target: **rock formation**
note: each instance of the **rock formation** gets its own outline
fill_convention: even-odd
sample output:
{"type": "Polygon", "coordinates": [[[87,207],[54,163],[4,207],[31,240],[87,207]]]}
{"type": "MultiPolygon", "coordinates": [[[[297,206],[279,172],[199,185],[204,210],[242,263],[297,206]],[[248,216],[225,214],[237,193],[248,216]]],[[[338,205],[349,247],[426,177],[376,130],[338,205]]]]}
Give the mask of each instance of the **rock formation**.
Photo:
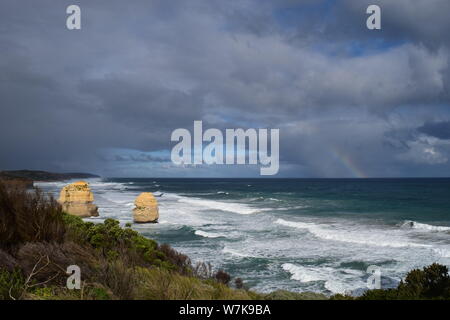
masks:
{"type": "Polygon", "coordinates": [[[157,200],[155,198],[152,193],[145,192],[140,194],[135,201],[135,209],[133,210],[133,214],[134,222],[139,223],[156,223],[159,217],[159,212],[157,200]]]}
{"type": "Polygon", "coordinates": [[[73,183],[66,186],[61,190],[60,197],[58,201],[62,206],[64,211],[70,214],[75,215],[81,217],[85,217],[98,216],[98,207],[93,204],[94,198],[93,194],[90,189],[89,184],[83,181],[80,181],[73,183]]]}

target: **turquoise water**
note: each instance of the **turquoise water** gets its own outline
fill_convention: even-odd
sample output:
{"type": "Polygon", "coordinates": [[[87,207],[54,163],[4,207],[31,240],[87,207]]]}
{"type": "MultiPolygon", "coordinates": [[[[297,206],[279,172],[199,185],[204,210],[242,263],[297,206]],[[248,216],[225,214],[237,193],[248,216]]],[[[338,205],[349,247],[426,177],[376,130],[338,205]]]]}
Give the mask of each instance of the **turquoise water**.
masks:
{"type": "MultiPolygon", "coordinates": [[[[117,219],[124,223],[132,221],[133,200],[141,191],[165,193],[159,200],[160,206],[160,220],[158,224],[132,226],[144,235],[169,244],[197,261],[211,262],[215,268],[222,268],[234,276],[243,278],[247,284],[254,289],[265,292],[280,289],[299,291],[314,291],[329,294],[346,292],[355,294],[366,288],[367,267],[373,264],[381,268],[382,287],[392,287],[412,268],[421,267],[434,262],[450,265],[450,179],[205,179],[107,179],[90,181],[101,217],[89,219],[95,221],[110,217],[117,219]]],[[[42,183],[41,187],[56,194],[64,183],[42,183]]]]}

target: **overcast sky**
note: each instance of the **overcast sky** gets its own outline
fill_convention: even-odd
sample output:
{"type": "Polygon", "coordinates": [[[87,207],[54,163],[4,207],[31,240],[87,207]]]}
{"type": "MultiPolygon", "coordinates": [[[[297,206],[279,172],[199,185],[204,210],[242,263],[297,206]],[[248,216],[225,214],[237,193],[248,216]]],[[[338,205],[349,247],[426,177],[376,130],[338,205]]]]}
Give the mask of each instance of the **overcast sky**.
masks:
{"type": "Polygon", "coordinates": [[[171,132],[178,127],[192,130],[194,120],[203,120],[204,128],[280,128],[280,177],[361,177],[450,176],[450,0],[279,0],[275,1],[253,0],[95,0],[0,0],[0,169],[37,169],[66,172],[75,171],[91,172],[110,177],[220,177],[259,176],[259,166],[217,166],[177,167],[170,162],[171,132]],[[366,9],[369,4],[379,4],[382,9],[382,31],[371,31],[366,28],[366,9]],[[66,7],[77,3],[82,9],[82,30],[70,31],[66,28],[66,7]]]}

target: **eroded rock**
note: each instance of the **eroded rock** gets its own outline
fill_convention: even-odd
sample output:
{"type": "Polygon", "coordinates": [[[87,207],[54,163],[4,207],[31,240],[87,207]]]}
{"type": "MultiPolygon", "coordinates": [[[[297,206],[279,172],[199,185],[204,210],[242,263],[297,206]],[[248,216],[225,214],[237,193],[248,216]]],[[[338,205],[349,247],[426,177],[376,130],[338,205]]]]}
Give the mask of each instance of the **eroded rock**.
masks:
{"type": "Polygon", "coordinates": [[[135,209],[133,210],[133,214],[134,222],[139,223],[157,223],[159,216],[159,210],[157,201],[152,193],[147,192],[139,194],[135,201],[135,209]]]}
{"type": "Polygon", "coordinates": [[[68,185],[63,188],[60,193],[60,197],[58,201],[62,206],[64,211],[70,214],[75,215],[81,217],[85,217],[98,216],[98,207],[93,204],[94,200],[94,196],[90,189],[89,184],[83,181],[79,181],[68,185]]]}

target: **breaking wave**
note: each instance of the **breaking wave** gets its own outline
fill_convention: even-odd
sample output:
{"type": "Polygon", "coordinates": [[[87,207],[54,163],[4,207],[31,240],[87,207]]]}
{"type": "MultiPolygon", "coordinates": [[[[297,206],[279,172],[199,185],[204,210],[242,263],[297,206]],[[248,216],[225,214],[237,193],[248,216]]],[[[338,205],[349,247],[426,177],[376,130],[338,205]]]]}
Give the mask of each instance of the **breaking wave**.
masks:
{"type": "Polygon", "coordinates": [[[196,235],[201,236],[207,238],[214,238],[225,237],[224,235],[217,233],[210,232],[206,232],[201,230],[196,230],[195,233],[196,235]]]}
{"type": "Polygon", "coordinates": [[[401,226],[403,228],[407,228],[424,231],[434,231],[441,232],[450,231],[450,227],[440,226],[436,226],[417,222],[408,220],[404,222],[401,226]]]}
{"type": "Polygon", "coordinates": [[[237,251],[233,249],[227,248],[229,247],[224,247],[222,250],[223,253],[227,253],[232,255],[234,256],[243,257],[241,258],[247,257],[251,257],[250,255],[237,251]]]}
{"type": "Polygon", "coordinates": [[[312,223],[288,221],[279,218],[275,223],[285,226],[302,229],[306,230],[315,236],[322,239],[334,241],[338,241],[354,243],[364,245],[368,245],[386,247],[393,247],[397,248],[402,247],[422,247],[427,248],[431,246],[429,245],[410,242],[406,239],[399,236],[395,236],[391,233],[387,233],[379,234],[384,231],[378,230],[359,230],[339,229],[327,227],[312,223]]]}
{"type": "Polygon", "coordinates": [[[308,267],[296,265],[289,263],[282,264],[282,269],[291,274],[291,279],[305,283],[319,281],[323,281],[326,289],[333,293],[348,293],[356,288],[360,288],[365,286],[365,282],[362,280],[363,273],[356,270],[347,269],[338,271],[334,268],[330,267],[308,267]]]}
{"type": "Polygon", "coordinates": [[[208,208],[218,210],[236,213],[245,215],[257,213],[261,211],[261,209],[251,207],[247,205],[234,202],[234,203],[229,202],[225,202],[195,198],[185,197],[179,198],[179,202],[188,203],[190,204],[208,208]]]}

